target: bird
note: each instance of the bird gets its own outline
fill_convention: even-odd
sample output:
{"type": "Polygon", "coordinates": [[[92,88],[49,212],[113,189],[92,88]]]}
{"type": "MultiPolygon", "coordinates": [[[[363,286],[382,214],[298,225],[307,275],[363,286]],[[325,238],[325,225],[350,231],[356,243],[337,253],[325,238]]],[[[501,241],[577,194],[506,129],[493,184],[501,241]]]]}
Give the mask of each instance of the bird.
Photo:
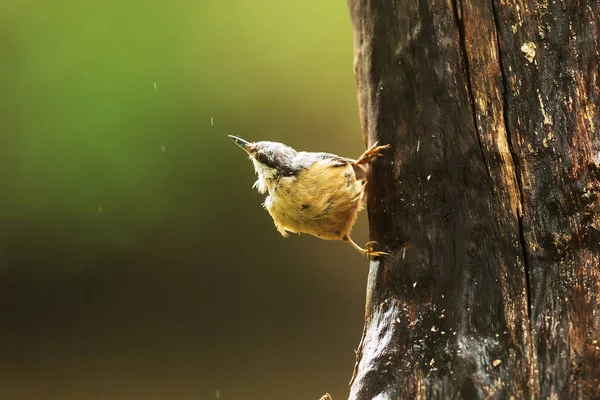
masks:
{"type": "Polygon", "coordinates": [[[253,186],[259,193],[267,195],[263,204],[273,219],[276,228],[283,237],[288,237],[288,232],[310,234],[325,240],[341,240],[348,243],[365,257],[371,260],[390,254],[383,251],[373,250],[377,242],[369,241],[363,249],[353,241],[350,235],[360,210],[364,207],[367,182],[367,168],[374,160],[383,155],[382,151],[391,147],[389,144],[381,146],[376,143],[369,148],[356,160],[329,153],[298,151],[282,143],[267,141],[249,142],[236,136],[228,135],[233,141],[247,153],[254,166],[258,178],[253,186]]]}

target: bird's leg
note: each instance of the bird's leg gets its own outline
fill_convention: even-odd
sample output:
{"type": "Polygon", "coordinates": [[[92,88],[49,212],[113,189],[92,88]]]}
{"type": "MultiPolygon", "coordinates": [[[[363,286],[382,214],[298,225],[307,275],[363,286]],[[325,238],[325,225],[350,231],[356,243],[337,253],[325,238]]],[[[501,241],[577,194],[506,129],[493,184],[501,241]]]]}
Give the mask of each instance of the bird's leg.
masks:
{"type": "Polygon", "coordinates": [[[376,142],[367,150],[359,157],[359,159],[354,162],[354,165],[369,164],[374,158],[382,156],[381,151],[387,149],[392,146],[389,144],[382,146],[378,146],[378,143],[376,142]]]}
{"type": "Polygon", "coordinates": [[[357,245],[350,237],[351,236],[346,235],[341,239],[343,240],[351,245],[364,256],[369,259],[372,260],[378,257],[388,255],[390,254],[385,252],[379,251],[374,251],[373,245],[378,243],[377,242],[371,241],[366,244],[366,250],[357,245]]]}

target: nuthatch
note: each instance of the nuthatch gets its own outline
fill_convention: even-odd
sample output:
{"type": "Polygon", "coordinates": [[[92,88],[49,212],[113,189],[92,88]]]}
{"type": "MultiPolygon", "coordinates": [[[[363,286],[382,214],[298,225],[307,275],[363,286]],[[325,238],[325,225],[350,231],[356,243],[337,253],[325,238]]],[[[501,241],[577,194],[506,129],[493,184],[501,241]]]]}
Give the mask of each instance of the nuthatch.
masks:
{"type": "Polygon", "coordinates": [[[237,137],[229,135],[231,139],[248,153],[259,178],[254,185],[262,195],[268,193],[263,205],[272,217],[276,227],[283,237],[288,237],[287,232],[311,234],[325,240],[344,240],[369,259],[389,254],[381,251],[374,251],[373,246],[376,242],[367,243],[364,250],[351,239],[350,234],[358,213],[363,208],[367,179],[366,167],[377,157],[381,155],[381,151],[390,147],[390,145],[381,146],[373,145],[356,160],[350,159],[327,153],[299,152],[281,143],[265,141],[251,143],[237,137]]]}

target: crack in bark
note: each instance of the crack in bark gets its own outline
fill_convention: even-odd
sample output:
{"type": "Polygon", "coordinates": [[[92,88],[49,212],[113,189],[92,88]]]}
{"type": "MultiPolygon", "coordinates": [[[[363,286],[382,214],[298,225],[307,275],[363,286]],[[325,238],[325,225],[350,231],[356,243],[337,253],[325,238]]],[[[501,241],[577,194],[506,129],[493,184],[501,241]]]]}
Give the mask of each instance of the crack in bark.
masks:
{"type": "MultiPolygon", "coordinates": [[[[360,363],[362,359],[363,347],[368,325],[370,322],[370,316],[366,315],[360,342],[359,343],[357,350],[355,350],[355,364],[352,375],[351,379],[348,385],[352,386],[357,376],[358,371],[360,363]]],[[[368,314],[371,311],[367,311],[368,314]]]]}
{"type": "Polygon", "coordinates": [[[482,142],[478,132],[479,126],[477,123],[475,101],[473,91],[471,85],[471,81],[470,66],[468,58],[465,40],[464,24],[462,21],[462,0],[452,0],[453,10],[458,32],[461,57],[464,63],[464,68],[466,76],[466,86],[470,103],[473,118],[473,122],[475,131],[486,172],[491,184],[493,182],[491,174],[484,151],[482,142]]]}
{"type": "Polygon", "coordinates": [[[531,293],[532,291],[530,277],[530,267],[527,256],[527,247],[524,230],[523,215],[524,192],[522,186],[521,171],[517,154],[512,142],[512,138],[508,120],[508,81],[505,72],[500,43],[500,32],[498,11],[494,0],[491,1],[493,21],[496,32],[496,38],[498,50],[498,59],[500,67],[503,103],[503,118],[508,146],[512,158],[519,195],[519,205],[517,209],[517,217],[519,229],[519,237],[523,255],[523,262],[525,273],[526,287],[527,309],[530,331],[532,331],[532,302],[531,293]]]}

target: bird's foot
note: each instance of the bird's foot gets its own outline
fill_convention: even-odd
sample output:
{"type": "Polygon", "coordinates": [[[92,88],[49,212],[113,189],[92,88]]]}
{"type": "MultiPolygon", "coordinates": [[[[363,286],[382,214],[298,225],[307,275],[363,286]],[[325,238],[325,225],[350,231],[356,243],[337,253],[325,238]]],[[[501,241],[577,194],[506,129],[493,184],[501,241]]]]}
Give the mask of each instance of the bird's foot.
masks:
{"type": "Polygon", "coordinates": [[[363,251],[364,256],[370,260],[373,260],[379,257],[384,256],[390,255],[389,253],[381,251],[375,251],[373,248],[374,245],[379,245],[379,243],[374,241],[371,241],[365,244],[366,249],[364,250],[363,251]]]}
{"type": "Polygon", "coordinates": [[[389,144],[382,146],[378,146],[378,144],[376,141],[369,149],[364,152],[354,164],[356,165],[367,164],[371,162],[374,158],[383,156],[382,151],[391,147],[391,145],[389,144]]]}
{"type": "Polygon", "coordinates": [[[379,243],[371,241],[366,244],[366,250],[357,245],[350,237],[351,236],[346,235],[341,239],[347,242],[351,245],[364,256],[369,259],[373,260],[378,257],[389,255],[390,254],[385,252],[379,251],[375,251],[372,246],[379,243]]]}

